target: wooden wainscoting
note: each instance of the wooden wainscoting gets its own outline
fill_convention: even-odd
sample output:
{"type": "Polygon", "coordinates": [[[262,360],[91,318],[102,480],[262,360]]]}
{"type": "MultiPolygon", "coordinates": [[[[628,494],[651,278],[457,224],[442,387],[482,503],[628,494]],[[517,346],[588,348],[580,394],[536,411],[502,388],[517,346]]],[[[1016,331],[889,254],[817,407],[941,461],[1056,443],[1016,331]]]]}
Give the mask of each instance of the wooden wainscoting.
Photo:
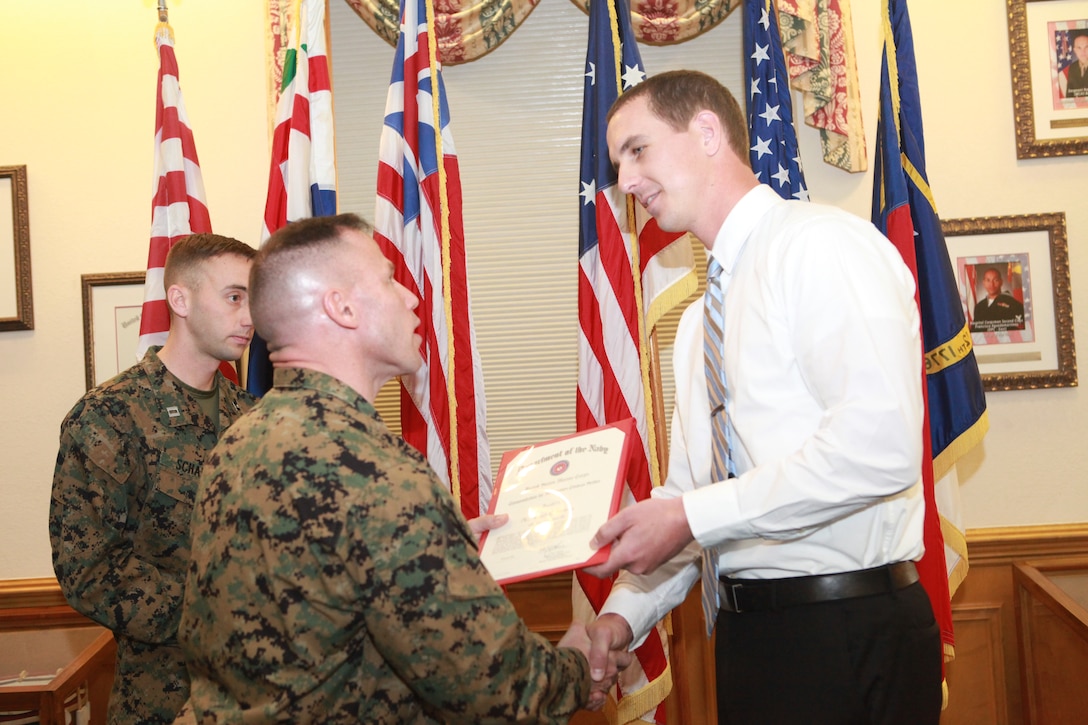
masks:
{"type": "Polygon", "coordinates": [[[1088,524],[967,530],[970,571],[951,602],[956,642],[956,659],[947,665],[946,672],[950,701],[941,721],[942,725],[1046,725],[1029,723],[1025,716],[1017,639],[1012,562],[1023,560],[1044,561],[1088,553],[1088,524]]]}
{"type": "MultiPolygon", "coordinates": [[[[950,702],[941,719],[942,725],[1034,725],[1025,720],[1017,642],[1012,562],[1022,560],[1040,561],[1088,554],[1088,523],[1081,524],[967,530],[970,570],[951,603],[956,637],[956,659],[946,667],[950,702]]],[[[713,651],[702,633],[698,591],[671,618],[670,652],[674,690],[667,703],[670,724],[701,725],[716,722],[713,681],[713,651]]],[[[0,629],[72,626],[88,622],[66,605],[54,578],[0,581],[0,629]]],[[[571,621],[571,577],[565,574],[509,586],[508,595],[530,628],[557,642],[571,621]]],[[[600,725],[608,722],[603,714],[581,713],[572,722],[576,725],[600,725]]]]}
{"type": "MultiPolygon", "coordinates": [[[[89,725],[103,725],[106,721],[106,710],[113,679],[116,646],[107,630],[94,626],[102,634],[94,643],[66,665],[48,685],[11,687],[4,690],[0,710],[17,710],[36,709],[41,722],[64,722],[63,708],[68,695],[78,690],[84,692],[90,706],[89,725]]],[[[95,623],[73,610],[66,602],[54,577],[40,579],[0,580],[0,632],[24,632],[36,636],[39,631],[87,627],[95,623]]],[[[0,658],[7,673],[14,672],[19,665],[5,657],[13,654],[0,648],[0,658]],[[7,669],[15,663],[16,668],[7,669]]],[[[20,639],[19,635],[10,634],[5,637],[20,639]]]]}
{"type": "Polygon", "coordinates": [[[84,626],[92,623],[89,619],[73,610],[64,599],[56,578],[42,578],[11,580],[0,580],[0,630],[44,629],[53,627],[84,626]]]}
{"type": "MultiPolygon", "coordinates": [[[[671,664],[675,692],[666,703],[669,722],[690,725],[709,725],[716,721],[713,684],[713,650],[704,636],[698,590],[670,617],[673,636],[671,664]]],[[[87,625],[90,621],[67,604],[54,578],[0,580],[0,630],[29,629],[87,625]]],[[[572,619],[570,574],[547,577],[510,586],[506,592],[516,608],[533,630],[556,643],[565,633],[572,619]]],[[[605,725],[609,721],[603,713],[581,712],[572,719],[572,725],[605,725]]]]}
{"type": "MultiPolygon", "coordinates": [[[[1029,559],[1038,562],[1088,553],[1088,523],[1081,524],[967,530],[970,566],[968,575],[953,598],[952,610],[956,639],[956,659],[947,665],[948,705],[942,716],[941,725],[1046,725],[1027,723],[1024,715],[1017,642],[1012,562],[1029,559]]],[[[715,722],[713,651],[703,635],[697,590],[674,617],[670,645],[674,692],[667,702],[670,723],[697,725],[715,722]]],[[[564,632],[571,616],[569,576],[559,576],[513,585],[507,592],[517,609],[533,629],[557,640],[564,632]]],[[[609,722],[602,714],[581,714],[572,722],[578,725],[598,725],[609,722]]]]}

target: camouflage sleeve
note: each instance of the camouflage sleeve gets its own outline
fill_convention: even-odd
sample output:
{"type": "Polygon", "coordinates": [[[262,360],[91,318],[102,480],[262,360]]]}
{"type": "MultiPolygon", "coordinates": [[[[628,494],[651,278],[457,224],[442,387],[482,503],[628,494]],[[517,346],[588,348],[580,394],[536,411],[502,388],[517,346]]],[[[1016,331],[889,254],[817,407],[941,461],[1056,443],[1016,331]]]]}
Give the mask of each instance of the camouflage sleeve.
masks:
{"type": "Polygon", "coordinates": [[[367,626],[384,658],[422,699],[444,716],[444,722],[487,723],[531,722],[535,723],[564,722],[589,699],[588,663],[579,651],[557,648],[527,628],[477,556],[475,540],[449,494],[417,479],[400,484],[423,491],[405,505],[403,496],[374,494],[373,502],[352,513],[359,518],[349,524],[356,530],[368,530],[365,546],[359,543],[349,559],[366,564],[359,573],[369,599],[365,614],[367,626]],[[433,490],[440,495],[434,500],[426,500],[433,490]]]}
{"type": "Polygon", "coordinates": [[[148,643],[172,642],[176,639],[184,575],[167,574],[135,555],[129,507],[143,486],[144,467],[125,443],[125,437],[92,415],[73,414],[62,427],[49,513],[49,527],[54,569],[64,595],[73,608],[116,633],[148,643]]]}

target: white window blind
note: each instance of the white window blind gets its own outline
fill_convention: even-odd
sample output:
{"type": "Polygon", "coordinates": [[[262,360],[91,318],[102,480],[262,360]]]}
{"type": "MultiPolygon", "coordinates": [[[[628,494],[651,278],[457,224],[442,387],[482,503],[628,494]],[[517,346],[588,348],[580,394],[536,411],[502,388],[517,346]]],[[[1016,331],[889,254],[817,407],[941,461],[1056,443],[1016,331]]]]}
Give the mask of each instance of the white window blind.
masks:
{"type": "MultiPolygon", "coordinates": [[[[467,262],[477,340],[483,368],[493,472],[503,451],[574,432],[577,373],[578,174],[584,68],[589,17],[568,0],[544,0],[506,42],[480,60],[443,69],[462,178],[467,262]]],[[[373,221],[378,146],[394,49],[372,32],[345,2],[330,1],[331,40],[340,212],[353,211],[373,221]]],[[[743,103],[740,18],[739,9],[715,28],[688,42],[669,46],[639,46],[648,73],[683,68],[700,69],[720,79],[743,103]]],[[[386,386],[377,406],[388,423],[398,427],[396,383],[386,386]]],[[[662,351],[662,377],[666,393],[665,424],[671,414],[670,350],[662,351]]]]}

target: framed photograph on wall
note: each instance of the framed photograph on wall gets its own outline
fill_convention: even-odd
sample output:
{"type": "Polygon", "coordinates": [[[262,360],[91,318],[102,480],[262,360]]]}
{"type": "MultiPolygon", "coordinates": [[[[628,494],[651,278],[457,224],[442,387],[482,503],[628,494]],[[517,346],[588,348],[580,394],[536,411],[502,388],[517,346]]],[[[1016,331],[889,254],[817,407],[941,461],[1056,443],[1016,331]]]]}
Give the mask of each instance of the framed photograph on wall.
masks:
{"type": "Polygon", "coordinates": [[[142,309],[145,272],[126,272],[120,273],[86,274],[81,276],[86,383],[88,390],[111,378],[135,363],[142,309]]]}
{"type": "Polygon", "coordinates": [[[1046,157],[1088,153],[1088,0],[1007,0],[1014,109],[1018,158],[1046,157]]]}
{"type": "Polygon", "coordinates": [[[962,304],[986,391],[1077,386],[1077,381],[1065,213],[941,220],[962,304]]]}
{"type": "Polygon", "coordinates": [[[0,331],[34,330],[31,276],[28,199],[26,165],[16,166],[0,166],[0,331]]]}

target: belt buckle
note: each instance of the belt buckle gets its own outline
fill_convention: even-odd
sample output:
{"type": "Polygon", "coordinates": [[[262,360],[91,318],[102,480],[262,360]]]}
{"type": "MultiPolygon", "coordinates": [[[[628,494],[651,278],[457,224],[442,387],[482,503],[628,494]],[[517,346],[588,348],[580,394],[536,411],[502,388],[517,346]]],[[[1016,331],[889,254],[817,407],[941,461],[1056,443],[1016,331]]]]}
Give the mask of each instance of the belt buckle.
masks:
{"type": "Polygon", "coordinates": [[[737,596],[737,591],[744,586],[740,584],[723,584],[723,595],[724,599],[729,605],[729,611],[736,613],[741,613],[744,611],[740,606],[737,596]]]}

